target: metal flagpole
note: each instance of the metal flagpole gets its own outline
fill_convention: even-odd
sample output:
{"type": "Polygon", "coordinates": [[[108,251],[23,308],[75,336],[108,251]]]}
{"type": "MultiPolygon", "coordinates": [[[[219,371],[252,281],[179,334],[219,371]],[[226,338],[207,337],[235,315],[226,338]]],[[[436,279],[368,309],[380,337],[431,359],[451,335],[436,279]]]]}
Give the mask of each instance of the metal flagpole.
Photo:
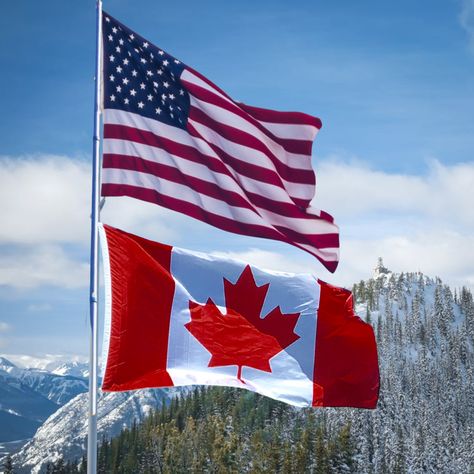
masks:
{"type": "Polygon", "coordinates": [[[91,231],[90,266],[90,344],[89,367],[89,402],[88,425],[87,470],[87,474],[96,474],[97,470],[97,381],[98,359],[98,241],[98,224],[100,216],[99,196],[100,174],[100,121],[101,109],[100,105],[101,97],[101,71],[102,49],[102,0],[97,0],[96,5],[97,12],[96,35],[95,90],[94,119],[93,150],[92,175],[91,231]]]}

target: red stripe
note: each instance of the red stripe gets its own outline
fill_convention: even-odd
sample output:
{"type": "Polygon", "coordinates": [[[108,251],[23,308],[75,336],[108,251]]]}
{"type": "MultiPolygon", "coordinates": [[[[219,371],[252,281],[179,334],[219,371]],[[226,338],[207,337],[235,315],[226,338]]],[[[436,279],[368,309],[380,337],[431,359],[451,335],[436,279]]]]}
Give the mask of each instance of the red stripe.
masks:
{"type": "Polygon", "coordinates": [[[301,112],[286,112],[267,109],[251,106],[240,102],[236,104],[258,120],[265,122],[284,124],[290,123],[313,126],[321,130],[322,124],[321,119],[301,112]]]}
{"type": "Polygon", "coordinates": [[[289,240],[303,244],[311,245],[315,247],[320,249],[333,248],[339,248],[339,236],[337,233],[317,234],[302,234],[292,229],[277,225],[273,226],[278,230],[285,234],[285,235],[289,240]]]}
{"type": "Polygon", "coordinates": [[[313,141],[309,140],[286,139],[275,136],[271,131],[266,128],[250,114],[234,103],[230,103],[221,97],[204,88],[186,81],[182,81],[185,83],[188,90],[194,97],[201,100],[217,106],[235,114],[246,120],[260,130],[265,135],[275,142],[279,144],[287,151],[293,153],[311,156],[313,141]]]}
{"type": "Polygon", "coordinates": [[[160,387],[173,386],[172,380],[166,369],[167,364],[168,338],[175,283],[170,273],[171,255],[172,247],[144,239],[104,225],[107,238],[110,259],[112,292],[112,314],[110,344],[102,390],[107,391],[120,391],[151,387],[160,387]]]}
{"type": "MultiPolygon", "coordinates": [[[[197,149],[187,145],[180,144],[164,137],[156,135],[149,131],[142,130],[127,126],[111,124],[104,124],[104,139],[110,138],[126,140],[147,145],[164,150],[171,154],[193,162],[202,164],[206,166],[212,171],[227,175],[233,177],[226,165],[233,169],[237,174],[248,177],[261,182],[274,185],[284,189],[283,183],[276,172],[260,166],[243,162],[220,151],[220,159],[203,154],[197,149]]],[[[193,129],[194,135],[199,138],[199,134],[193,129]]]]}
{"type": "Polygon", "coordinates": [[[354,314],[353,309],[353,301],[351,292],[345,289],[339,288],[318,280],[321,290],[317,321],[317,328],[313,382],[313,406],[336,407],[340,406],[364,408],[375,408],[377,404],[380,382],[376,342],[372,327],[354,314]]]}
{"type": "Polygon", "coordinates": [[[254,207],[240,194],[232,191],[225,190],[216,184],[186,174],[177,168],[145,160],[138,157],[123,155],[109,154],[105,153],[103,156],[103,168],[122,169],[136,171],[152,175],[158,178],[186,186],[198,194],[201,194],[215,198],[226,203],[231,206],[246,208],[255,211],[254,207]]]}
{"type": "Polygon", "coordinates": [[[240,107],[241,107],[257,119],[265,122],[282,123],[293,123],[314,126],[319,129],[322,127],[322,123],[320,119],[311,115],[299,112],[292,112],[278,111],[251,106],[239,102],[235,102],[230,96],[204,76],[188,66],[185,68],[191,72],[213,88],[240,107]],[[292,118],[289,121],[288,117],[292,118]]]}
{"type": "MultiPolygon", "coordinates": [[[[250,209],[258,213],[255,208],[263,209],[285,217],[303,219],[311,221],[320,220],[320,218],[306,213],[290,202],[284,202],[276,201],[256,193],[246,192],[247,199],[237,192],[223,189],[219,185],[188,174],[177,168],[146,160],[140,157],[119,154],[103,153],[103,169],[121,169],[141,172],[169,181],[185,185],[195,192],[215,198],[225,202],[232,206],[240,207],[250,209]]],[[[332,219],[327,213],[325,215],[332,219]]],[[[331,245],[325,247],[331,247],[331,245]]]]}
{"type": "MultiPolygon", "coordinates": [[[[157,204],[169,209],[185,214],[196,219],[214,226],[223,230],[238,234],[264,238],[276,240],[288,243],[300,248],[313,255],[331,272],[335,271],[337,265],[337,261],[326,261],[318,255],[303,247],[293,240],[274,229],[252,224],[241,223],[218,215],[205,210],[194,204],[169,196],[159,194],[159,192],[155,190],[122,184],[102,183],[102,196],[128,196],[145,201],[157,204]]],[[[309,246],[312,243],[307,242],[309,246]]]]}
{"type": "MultiPolygon", "coordinates": [[[[294,168],[284,163],[276,156],[256,137],[244,131],[221,123],[214,120],[198,108],[191,106],[189,113],[190,119],[208,127],[215,131],[223,137],[233,142],[256,150],[266,155],[271,161],[275,167],[279,175],[284,179],[291,182],[313,185],[315,184],[315,177],[312,169],[300,169],[294,168]]],[[[308,161],[311,159],[308,156],[308,161]]]]}

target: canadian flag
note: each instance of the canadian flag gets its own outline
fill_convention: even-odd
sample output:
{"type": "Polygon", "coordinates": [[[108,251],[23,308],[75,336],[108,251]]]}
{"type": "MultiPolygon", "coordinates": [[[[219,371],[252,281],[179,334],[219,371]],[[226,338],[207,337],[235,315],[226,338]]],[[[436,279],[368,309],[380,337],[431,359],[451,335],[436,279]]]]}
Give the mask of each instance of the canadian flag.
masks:
{"type": "Polygon", "coordinates": [[[102,387],[103,391],[121,391],[152,387],[167,387],[199,384],[229,386],[244,388],[296,406],[346,406],[375,409],[378,400],[379,380],[377,349],[372,327],[354,314],[351,292],[325,283],[308,274],[295,274],[263,270],[237,260],[185,250],[155,242],[103,225],[100,230],[106,288],[106,313],[104,329],[103,360],[105,367],[102,387]]]}

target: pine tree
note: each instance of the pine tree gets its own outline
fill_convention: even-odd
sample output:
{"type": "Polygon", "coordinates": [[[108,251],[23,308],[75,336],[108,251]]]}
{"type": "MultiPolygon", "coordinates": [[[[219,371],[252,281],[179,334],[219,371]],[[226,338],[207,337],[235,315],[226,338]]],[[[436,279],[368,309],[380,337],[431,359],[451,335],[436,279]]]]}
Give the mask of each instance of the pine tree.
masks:
{"type": "Polygon", "coordinates": [[[5,459],[2,466],[4,474],[13,474],[14,472],[12,459],[10,455],[8,454],[5,459]]]}

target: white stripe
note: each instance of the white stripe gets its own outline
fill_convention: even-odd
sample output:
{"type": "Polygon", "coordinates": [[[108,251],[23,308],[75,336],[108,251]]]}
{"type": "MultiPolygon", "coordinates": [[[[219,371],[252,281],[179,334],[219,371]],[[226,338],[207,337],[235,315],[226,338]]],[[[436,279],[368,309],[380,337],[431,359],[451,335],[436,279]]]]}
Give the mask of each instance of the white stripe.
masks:
{"type": "Polygon", "coordinates": [[[162,195],[176,198],[195,205],[204,210],[215,214],[241,223],[257,225],[269,228],[273,227],[262,219],[256,212],[249,209],[232,206],[221,200],[201,194],[185,184],[180,184],[172,182],[141,172],[120,169],[104,168],[102,171],[102,182],[105,184],[122,184],[134,186],[155,191],[162,195]]]}
{"type": "Polygon", "coordinates": [[[191,105],[201,110],[214,120],[224,124],[244,131],[255,137],[266,146],[277,159],[288,166],[295,169],[311,170],[311,155],[297,154],[289,152],[281,145],[275,142],[254,125],[240,116],[220,107],[196,98],[190,94],[191,105]]]}
{"type": "MultiPolygon", "coordinates": [[[[204,154],[218,159],[222,161],[219,157],[204,139],[191,136],[187,131],[167,124],[132,113],[114,109],[105,109],[104,114],[104,124],[111,124],[127,126],[142,130],[149,131],[158,136],[162,136],[177,143],[190,146],[197,149],[204,154]]],[[[312,199],[314,196],[314,186],[295,183],[280,178],[283,185],[291,197],[299,199],[312,199]]],[[[234,158],[247,163],[256,164],[256,158],[254,161],[242,154],[243,150],[236,150],[237,154],[234,158]],[[248,159],[241,159],[244,157],[248,159]]],[[[263,155],[266,161],[270,162],[270,169],[276,173],[274,166],[266,155],[263,155]]],[[[193,124],[200,125],[193,121],[193,124]]]]}
{"type": "MultiPolygon", "coordinates": [[[[247,146],[235,143],[223,137],[212,129],[195,121],[189,119],[188,121],[206,141],[217,146],[236,159],[250,164],[254,164],[274,171],[278,174],[274,164],[266,154],[247,146]]],[[[299,199],[312,199],[314,196],[314,189],[312,185],[290,182],[281,178],[284,186],[290,196],[299,199]]]]}
{"type": "Polygon", "coordinates": [[[111,329],[112,297],[112,287],[111,278],[110,261],[108,248],[108,244],[104,228],[101,222],[98,226],[99,239],[101,248],[103,266],[104,284],[105,297],[104,308],[104,322],[102,347],[101,364],[101,377],[103,380],[107,363],[110,345],[111,329]]]}
{"type": "Polygon", "coordinates": [[[316,249],[314,246],[297,242],[296,244],[310,253],[318,256],[324,261],[339,261],[339,248],[334,248],[316,249]]]}
{"type": "Polygon", "coordinates": [[[317,127],[310,125],[289,124],[283,123],[275,123],[259,121],[259,123],[270,131],[274,135],[279,138],[286,139],[294,139],[308,141],[313,141],[315,137],[319,130],[317,127]]]}
{"type": "MultiPolygon", "coordinates": [[[[312,125],[302,124],[285,124],[256,120],[260,123],[274,135],[283,139],[294,139],[308,141],[313,141],[319,130],[318,128],[312,125]]],[[[198,86],[216,95],[236,107],[240,108],[238,104],[224,95],[220,91],[213,87],[191,72],[185,69],[181,74],[180,79],[185,82],[198,86]]],[[[246,113],[252,116],[252,114],[242,109],[246,113]]]]}
{"type": "Polygon", "coordinates": [[[274,225],[285,227],[301,234],[316,234],[337,233],[338,229],[337,225],[321,219],[309,219],[290,217],[283,216],[264,209],[259,208],[259,212],[265,220],[269,221],[274,225]]]}
{"type": "Polygon", "coordinates": [[[184,69],[180,77],[181,81],[196,85],[204,89],[213,93],[233,105],[239,107],[234,101],[230,99],[213,87],[194,74],[190,70],[184,69]]]}
{"type": "Polygon", "coordinates": [[[206,165],[193,162],[171,154],[160,148],[143,144],[120,139],[112,139],[108,138],[104,139],[103,152],[113,154],[123,154],[129,156],[139,157],[146,160],[176,168],[183,172],[184,174],[198,178],[208,182],[217,184],[222,188],[226,190],[233,191],[247,198],[242,190],[264,196],[275,201],[285,203],[293,203],[283,188],[270,184],[240,175],[231,168],[226,167],[230,174],[235,177],[236,181],[229,176],[224,174],[211,171],[206,165]]]}
{"type": "Polygon", "coordinates": [[[182,200],[197,205],[202,209],[239,222],[272,228],[276,225],[290,229],[301,234],[313,235],[337,232],[337,226],[323,220],[286,217],[254,206],[255,211],[231,205],[218,199],[200,193],[184,183],[177,183],[142,172],[121,169],[103,168],[103,184],[125,184],[147,189],[155,190],[164,196],[177,197],[182,200]]]}

